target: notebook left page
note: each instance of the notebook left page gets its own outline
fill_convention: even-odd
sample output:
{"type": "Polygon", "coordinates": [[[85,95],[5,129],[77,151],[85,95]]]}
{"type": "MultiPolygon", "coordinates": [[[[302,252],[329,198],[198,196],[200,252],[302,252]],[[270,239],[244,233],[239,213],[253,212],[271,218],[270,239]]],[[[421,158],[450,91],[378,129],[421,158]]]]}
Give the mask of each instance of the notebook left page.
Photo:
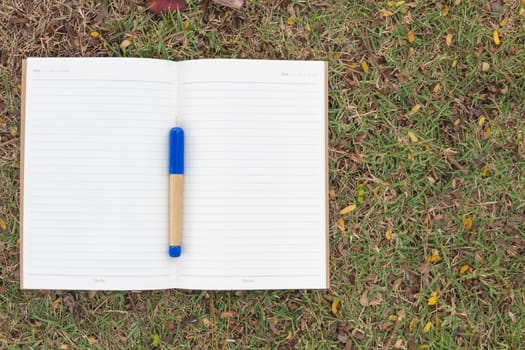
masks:
{"type": "Polygon", "coordinates": [[[174,62],[149,59],[117,58],[28,58],[25,69],[25,112],[23,116],[22,207],[21,231],[22,253],[22,288],[37,289],[68,289],[99,290],[160,289],[174,287],[175,265],[167,256],[168,152],[168,132],[175,124],[176,71],[174,62]]]}

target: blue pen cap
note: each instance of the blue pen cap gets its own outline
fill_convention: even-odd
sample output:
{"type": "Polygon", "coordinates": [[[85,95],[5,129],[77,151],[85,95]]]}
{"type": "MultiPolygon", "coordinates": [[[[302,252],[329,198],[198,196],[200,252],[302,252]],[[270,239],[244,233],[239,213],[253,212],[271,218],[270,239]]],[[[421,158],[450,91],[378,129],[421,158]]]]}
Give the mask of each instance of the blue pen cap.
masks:
{"type": "Polygon", "coordinates": [[[169,174],[184,174],[184,133],[182,128],[176,127],[170,130],[169,153],[169,174]]]}

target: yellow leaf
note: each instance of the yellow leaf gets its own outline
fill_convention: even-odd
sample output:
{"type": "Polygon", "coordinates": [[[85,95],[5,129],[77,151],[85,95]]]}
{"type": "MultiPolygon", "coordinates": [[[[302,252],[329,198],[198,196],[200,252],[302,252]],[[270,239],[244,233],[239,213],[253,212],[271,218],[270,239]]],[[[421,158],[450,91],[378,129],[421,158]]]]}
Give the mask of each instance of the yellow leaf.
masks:
{"type": "Polygon", "coordinates": [[[432,326],[432,322],[428,321],[430,322],[427,322],[423,328],[423,333],[428,333],[430,330],[432,326]]]}
{"type": "Polygon", "coordinates": [[[521,0],[521,4],[525,6],[525,0],[521,0]]]}
{"type": "Polygon", "coordinates": [[[382,11],[384,12],[382,13],[383,17],[389,17],[393,15],[393,12],[389,10],[386,9],[382,11]]]}
{"type": "Polygon", "coordinates": [[[484,125],[482,124],[484,124],[486,119],[485,116],[481,115],[478,120],[478,124],[480,127],[484,125]]]}
{"type": "Polygon", "coordinates": [[[401,6],[405,4],[405,1],[403,0],[399,1],[397,1],[393,4],[397,7],[401,6]]]}
{"type": "Polygon", "coordinates": [[[439,253],[440,252],[436,249],[433,249],[432,251],[432,255],[428,257],[427,257],[425,261],[428,263],[436,263],[440,261],[441,259],[439,253]]]}
{"type": "Polygon", "coordinates": [[[361,66],[364,72],[367,73],[369,71],[369,67],[366,61],[362,61],[361,64],[361,66]]]}
{"type": "Polygon", "coordinates": [[[458,62],[456,61],[458,60],[454,60],[451,65],[453,69],[454,68],[456,67],[458,62]]]}
{"type": "Polygon", "coordinates": [[[413,143],[417,143],[419,140],[417,136],[411,131],[408,131],[407,133],[410,139],[413,143]]]}
{"type": "Polygon", "coordinates": [[[473,220],[471,216],[469,216],[464,219],[464,225],[465,229],[467,232],[471,230],[473,225],[473,220]]]}
{"type": "Polygon", "coordinates": [[[387,318],[391,321],[397,321],[398,317],[397,315],[391,315],[387,318]]]}
{"type": "Polygon", "coordinates": [[[289,340],[293,338],[292,337],[293,334],[291,330],[289,330],[286,338],[285,339],[285,340],[289,340]]]}
{"type": "Polygon", "coordinates": [[[4,220],[0,219],[0,232],[6,231],[7,230],[7,226],[4,220]]]}
{"type": "Polygon", "coordinates": [[[12,126],[14,127],[11,127],[9,131],[11,135],[11,136],[16,137],[18,134],[18,128],[16,126],[12,126]]]}
{"type": "Polygon", "coordinates": [[[494,29],[493,32],[493,38],[494,42],[496,45],[500,45],[500,42],[499,33],[497,29],[494,29]]]}
{"type": "Polygon", "coordinates": [[[416,113],[421,109],[421,105],[419,104],[415,104],[411,109],[411,113],[416,113]]]}
{"type": "Polygon", "coordinates": [[[432,292],[431,296],[428,300],[427,304],[430,306],[437,305],[438,301],[438,293],[436,292],[432,292]]]}
{"type": "Polygon", "coordinates": [[[485,72],[489,70],[490,68],[490,64],[486,62],[483,62],[482,65],[482,71],[485,72]]]}
{"type": "Polygon", "coordinates": [[[417,325],[418,318],[416,317],[412,319],[409,324],[409,330],[412,331],[416,329],[417,325]]]}
{"type": "Polygon", "coordinates": [[[340,218],[339,218],[337,222],[337,226],[340,232],[341,233],[345,233],[345,223],[344,219],[340,218]]]}
{"type": "Polygon", "coordinates": [[[518,13],[520,16],[524,14],[525,12],[525,8],[521,7],[520,8],[518,12],[518,13]]]}
{"type": "Polygon", "coordinates": [[[53,309],[57,309],[60,304],[61,304],[62,300],[62,298],[60,297],[58,298],[53,301],[51,305],[53,309]]]}
{"type": "Polygon", "coordinates": [[[188,21],[187,21],[183,23],[183,30],[188,30],[189,26],[190,25],[188,21]]]}
{"type": "Polygon", "coordinates": [[[501,25],[502,27],[507,25],[509,21],[509,18],[507,17],[505,18],[503,18],[499,23],[500,27],[501,25]]]}
{"type": "Polygon", "coordinates": [[[334,54],[334,58],[335,60],[339,60],[341,58],[342,54],[343,53],[339,52],[334,54]]]}
{"type": "Polygon", "coordinates": [[[346,73],[350,73],[354,72],[358,65],[358,64],[354,62],[351,62],[347,64],[345,71],[346,73]]]}
{"type": "Polygon", "coordinates": [[[352,204],[342,209],[339,213],[339,214],[343,215],[351,212],[355,210],[357,206],[355,205],[357,204],[352,204]]]}
{"type": "Polygon", "coordinates": [[[491,132],[491,128],[490,127],[486,127],[484,131],[482,136],[482,140],[487,140],[491,132]]]}
{"type": "Polygon", "coordinates": [[[391,240],[392,238],[392,229],[388,229],[385,233],[385,237],[387,240],[391,240]]]}
{"type": "Polygon", "coordinates": [[[440,87],[441,87],[439,82],[437,83],[436,83],[433,89],[434,94],[435,93],[438,93],[440,91],[440,87]]]}
{"type": "Polygon", "coordinates": [[[90,34],[91,37],[95,39],[99,38],[100,35],[99,32],[96,31],[92,31],[90,34]]]}
{"type": "Polygon", "coordinates": [[[489,171],[490,170],[486,167],[484,167],[482,172],[482,176],[484,177],[488,177],[489,171]]]}
{"type": "Polygon", "coordinates": [[[331,310],[334,316],[338,316],[339,314],[340,300],[336,299],[335,299],[332,301],[331,310]]]}
{"type": "Polygon", "coordinates": [[[415,40],[415,36],[413,32],[413,31],[410,30],[407,35],[408,41],[409,43],[413,43],[415,40]]]}
{"type": "Polygon", "coordinates": [[[445,17],[446,16],[449,14],[449,5],[445,4],[445,6],[444,4],[441,12],[441,16],[445,17]]]}
{"type": "Polygon", "coordinates": [[[294,24],[295,20],[296,19],[292,16],[288,18],[287,22],[288,26],[292,26],[294,24]]]}
{"type": "Polygon", "coordinates": [[[388,1],[387,4],[388,7],[393,7],[395,4],[395,2],[393,1],[388,1]]]}
{"type": "Polygon", "coordinates": [[[412,154],[409,152],[408,151],[407,158],[408,160],[412,160],[413,158],[412,154]]]}
{"type": "Polygon", "coordinates": [[[311,25],[310,27],[309,23],[306,23],[305,27],[308,32],[311,32],[311,25]]]}
{"type": "Polygon", "coordinates": [[[427,344],[422,344],[418,346],[418,350],[425,350],[430,348],[431,347],[427,344]]]}
{"type": "Polygon", "coordinates": [[[92,336],[89,336],[88,335],[87,340],[89,344],[93,344],[97,343],[97,339],[96,338],[92,336]]]}
{"type": "Polygon", "coordinates": [[[455,120],[454,123],[455,126],[459,126],[461,122],[461,121],[459,118],[455,120]]]}
{"type": "Polygon", "coordinates": [[[465,264],[461,266],[460,269],[460,274],[463,274],[467,272],[468,270],[469,272],[470,266],[467,264],[465,264]]]}
{"type": "Polygon", "coordinates": [[[448,33],[446,36],[446,45],[449,46],[452,44],[453,35],[452,33],[448,33]]]}

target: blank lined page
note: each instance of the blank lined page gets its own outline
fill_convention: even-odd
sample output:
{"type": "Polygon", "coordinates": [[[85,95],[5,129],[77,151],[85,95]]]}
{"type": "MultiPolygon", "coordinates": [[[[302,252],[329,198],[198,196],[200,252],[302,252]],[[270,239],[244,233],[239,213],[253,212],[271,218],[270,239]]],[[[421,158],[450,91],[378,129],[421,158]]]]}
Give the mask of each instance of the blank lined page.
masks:
{"type": "Polygon", "coordinates": [[[183,254],[177,272],[177,286],[182,288],[201,289],[270,289],[327,288],[326,223],[325,62],[229,60],[199,60],[178,63],[178,125],[185,129],[186,145],[183,240],[183,254]]]}
{"type": "Polygon", "coordinates": [[[175,123],[176,74],[175,63],[167,61],[142,59],[66,58],[30,58],[27,62],[25,134],[23,213],[23,288],[47,289],[154,289],[174,287],[175,264],[167,258],[167,197],[168,131],[175,123]]]}

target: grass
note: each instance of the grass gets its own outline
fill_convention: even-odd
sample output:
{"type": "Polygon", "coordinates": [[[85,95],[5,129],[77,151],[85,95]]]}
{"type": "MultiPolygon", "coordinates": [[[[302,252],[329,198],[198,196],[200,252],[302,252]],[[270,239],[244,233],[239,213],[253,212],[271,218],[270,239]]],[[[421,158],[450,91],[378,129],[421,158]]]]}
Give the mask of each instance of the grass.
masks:
{"type": "Polygon", "coordinates": [[[0,348],[106,349],[111,348],[193,348],[236,349],[253,348],[344,349],[367,348],[433,349],[456,348],[518,349],[525,343],[525,295],[523,286],[525,266],[525,140],[525,14],[519,1],[461,1],[445,2],[329,1],[248,1],[241,13],[209,3],[205,10],[195,1],[183,12],[157,17],[131,1],[112,1],[104,18],[99,1],[42,1],[31,6],[21,1],[2,1],[0,12],[0,218],[8,227],[0,232],[0,348]],[[58,56],[141,56],[179,60],[203,57],[219,57],[328,60],[330,64],[330,213],[331,289],[327,291],[203,292],[184,291],[91,293],[63,291],[19,291],[18,204],[20,69],[23,56],[58,56]],[[350,204],[358,204],[357,209],[341,217],[337,212],[350,204]],[[438,305],[427,305],[433,291],[438,293],[438,305]],[[128,37],[133,43],[123,51],[119,44],[128,37]],[[498,28],[501,44],[493,42],[493,29],[498,28]],[[409,30],[414,33],[413,43],[408,40],[409,30]],[[92,30],[99,33],[97,40],[90,36],[92,30]],[[337,228],[340,217],[345,229],[337,228]]]}

